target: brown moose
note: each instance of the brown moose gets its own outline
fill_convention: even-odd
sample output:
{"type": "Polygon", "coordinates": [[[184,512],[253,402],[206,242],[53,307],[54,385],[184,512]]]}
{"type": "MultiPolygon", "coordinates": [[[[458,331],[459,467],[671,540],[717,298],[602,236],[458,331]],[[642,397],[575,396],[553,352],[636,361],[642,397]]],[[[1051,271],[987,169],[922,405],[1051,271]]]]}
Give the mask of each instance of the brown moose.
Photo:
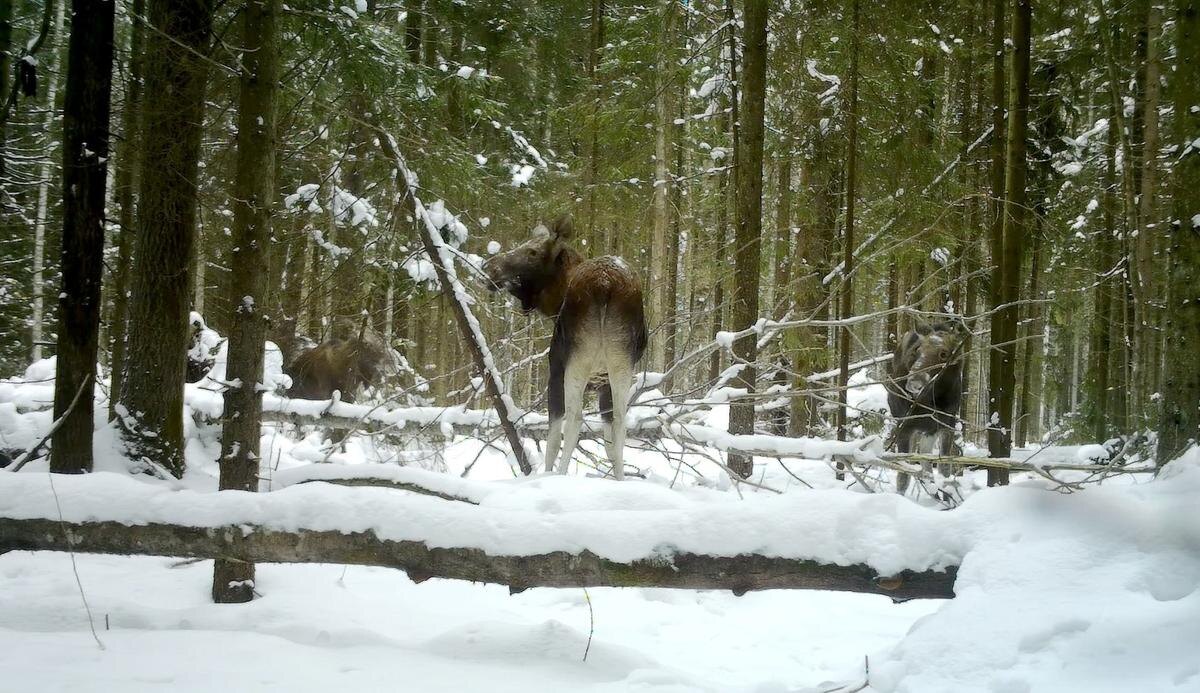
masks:
{"type": "MultiPolygon", "coordinates": [[[[955,441],[962,391],[962,353],[966,335],[965,325],[947,320],[941,320],[930,323],[919,322],[915,328],[905,333],[897,345],[885,384],[891,414],[897,421],[895,437],[897,451],[947,455],[955,453],[955,441]]],[[[909,474],[899,473],[897,477],[897,490],[903,494],[909,485],[909,474]]],[[[924,463],[923,467],[930,469],[931,465],[924,463]]]]}
{"type": "Polygon", "coordinates": [[[339,392],[342,401],[354,403],[359,388],[378,384],[382,375],[391,371],[392,359],[390,352],[380,337],[367,328],[351,339],[331,339],[301,354],[284,370],[292,379],[292,384],[287,393],[289,397],[303,399],[330,399],[335,391],[339,392]]]}
{"type": "Polygon", "coordinates": [[[620,258],[609,256],[585,259],[567,244],[573,232],[571,221],[563,216],[549,229],[539,224],[526,242],[512,250],[493,257],[483,266],[493,291],[503,289],[516,298],[526,312],[535,310],[556,320],[549,352],[550,366],[548,393],[550,424],[545,460],[547,472],[554,470],[561,449],[566,451],[556,470],[565,474],[580,433],[585,390],[593,376],[603,376],[599,388],[600,409],[605,425],[606,450],[616,479],[624,479],[623,452],[626,433],[626,413],[636,363],[641,357],[648,342],[641,286],[637,277],[620,258]]]}

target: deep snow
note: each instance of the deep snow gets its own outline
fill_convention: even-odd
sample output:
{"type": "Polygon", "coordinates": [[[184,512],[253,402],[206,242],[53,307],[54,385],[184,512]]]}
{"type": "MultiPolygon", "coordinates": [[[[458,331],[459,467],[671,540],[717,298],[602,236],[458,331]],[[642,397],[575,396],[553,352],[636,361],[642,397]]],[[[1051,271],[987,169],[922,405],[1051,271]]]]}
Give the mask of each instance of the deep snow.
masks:
{"type": "MultiPolygon", "coordinates": [[[[628,462],[645,476],[619,484],[594,477],[579,454],[570,476],[514,479],[511,460],[474,437],[398,451],[363,438],[330,455],[319,432],[297,437],[288,425],[264,427],[265,495],[215,494],[216,428],[189,422],[188,473],[181,482],[130,474],[109,427],[97,431],[98,474],[55,481],[66,518],[174,519],[209,522],[254,521],[286,526],[371,527],[384,534],[510,552],[589,548],[622,559],[670,547],[729,553],[746,550],[843,562],[866,561],[885,570],[960,563],[955,600],[893,604],[881,597],[810,591],[780,591],[748,594],[642,589],[591,589],[596,631],[586,663],[589,606],[582,590],[535,589],[510,597],[504,588],[440,580],[414,585],[398,570],[320,565],[259,567],[253,604],[210,604],[211,563],[145,557],[76,556],[79,575],[105,649],[93,642],[68,554],[12,552],[0,559],[0,690],[285,690],[624,691],[850,691],[869,681],[867,691],[1200,692],[1200,450],[1173,463],[1156,479],[1123,476],[1066,496],[1032,475],[1018,474],[1009,488],[984,489],[980,471],[962,477],[963,505],[950,512],[889,494],[873,496],[835,481],[826,461],[759,462],[754,479],[784,495],[731,486],[717,467],[694,456],[682,468],[654,450],[629,449],[628,462]],[[480,503],[476,506],[390,490],[297,483],[307,478],[366,474],[416,481],[480,503]],[[415,460],[428,469],[394,466],[398,458],[415,460]]],[[[39,400],[53,390],[42,363],[21,381],[0,382],[0,444],[13,448],[33,443],[50,422],[39,400]]],[[[15,475],[0,470],[0,516],[57,516],[42,461],[15,475]]],[[[1096,454],[1095,445],[1038,451],[1039,460],[1079,462],[1096,454]]],[[[721,428],[723,408],[716,406],[701,431],[721,428]]],[[[829,452],[817,441],[797,442],[799,452],[829,452]]],[[[202,406],[207,393],[192,393],[190,406],[202,406]]],[[[601,445],[589,440],[584,447],[602,457],[601,445]]]]}

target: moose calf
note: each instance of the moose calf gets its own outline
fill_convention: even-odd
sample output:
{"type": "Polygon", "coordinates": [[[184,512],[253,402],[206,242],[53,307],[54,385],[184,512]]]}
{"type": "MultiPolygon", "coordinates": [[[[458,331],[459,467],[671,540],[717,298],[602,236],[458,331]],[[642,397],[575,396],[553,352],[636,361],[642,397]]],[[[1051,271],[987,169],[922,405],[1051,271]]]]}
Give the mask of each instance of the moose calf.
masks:
{"type": "MultiPolygon", "coordinates": [[[[962,352],[966,336],[965,325],[944,320],[931,323],[919,322],[916,328],[905,333],[897,345],[885,384],[891,414],[898,421],[895,436],[897,451],[933,454],[953,454],[962,390],[962,352]]],[[[897,477],[897,490],[903,494],[909,485],[909,474],[899,473],[897,477]]],[[[925,462],[925,469],[932,468],[925,462]]]]}
{"type": "Polygon", "coordinates": [[[377,384],[381,375],[389,371],[391,356],[387,347],[379,337],[370,330],[365,330],[358,336],[347,340],[335,339],[327,341],[300,355],[284,370],[292,379],[292,384],[287,393],[289,397],[303,399],[330,399],[335,391],[340,391],[342,401],[354,403],[358,387],[377,384]]]}
{"type": "Polygon", "coordinates": [[[556,320],[549,353],[550,365],[548,396],[550,427],[546,452],[546,471],[554,471],[560,449],[565,451],[557,472],[565,474],[581,430],[584,393],[592,376],[604,376],[599,387],[600,410],[606,425],[606,448],[615,479],[622,480],[626,413],[636,362],[641,358],[648,341],[641,288],[638,278],[619,257],[606,256],[586,260],[566,244],[574,231],[568,217],[562,217],[549,229],[539,224],[526,242],[512,250],[493,257],[483,266],[493,291],[503,289],[517,299],[526,313],[535,310],[556,320]]]}

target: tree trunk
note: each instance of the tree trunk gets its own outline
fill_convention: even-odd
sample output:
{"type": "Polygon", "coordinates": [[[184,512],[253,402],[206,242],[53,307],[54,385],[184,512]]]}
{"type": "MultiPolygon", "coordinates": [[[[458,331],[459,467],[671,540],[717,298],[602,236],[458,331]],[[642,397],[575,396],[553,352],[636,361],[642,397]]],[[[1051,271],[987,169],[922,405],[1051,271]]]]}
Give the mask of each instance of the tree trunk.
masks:
{"type": "Polygon", "coordinates": [[[92,470],[93,396],[100,316],[100,291],[103,266],[105,189],[107,176],[115,4],[102,0],[73,0],[63,121],[63,182],[62,287],[59,295],[54,408],[54,420],[66,418],[52,436],[51,472],[78,473],[92,470]]]}
{"type": "MultiPolygon", "coordinates": [[[[993,353],[999,354],[991,379],[990,398],[996,407],[993,413],[996,423],[989,432],[989,453],[991,457],[1009,457],[1012,447],[1017,325],[1019,312],[1020,274],[1025,236],[1028,232],[1026,137],[1029,102],[1031,11],[1031,0],[1015,0],[1012,22],[1012,42],[1014,47],[1011,67],[1005,175],[1006,195],[1004,213],[1000,308],[992,328],[993,353]]],[[[989,485],[1008,484],[1007,471],[998,469],[996,475],[989,470],[989,485]]]]}
{"type": "MultiPolygon", "coordinates": [[[[735,239],[735,278],[732,295],[732,325],[737,329],[749,327],[758,320],[759,307],[758,302],[761,253],[762,180],[768,9],[766,0],[744,0],[744,68],[742,76],[740,118],[735,159],[738,170],[736,184],[738,208],[735,239]]],[[[756,370],[754,365],[758,355],[757,339],[743,339],[734,343],[734,353],[742,367],[731,385],[751,393],[755,390],[756,370]]],[[[753,399],[743,399],[730,405],[729,430],[731,434],[753,434],[755,416],[753,399]]],[[[753,473],[753,457],[730,454],[728,461],[729,469],[747,479],[753,473]]]]}
{"type": "MultiPolygon", "coordinates": [[[[1161,372],[1157,366],[1159,340],[1154,331],[1157,311],[1154,305],[1160,273],[1155,266],[1157,239],[1162,233],[1156,209],[1158,178],[1158,158],[1160,146],[1158,113],[1160,101],[1160,48],[1162,28],[1161,13],[1156,0],[1150,0],[1147,8],[1145,30],[1145,48],[1141,160],[1140,192],[1138,200],[1138,231],[1136,243],[1136,296],[1138,300],[1139,331],[1142,335],[1141,348],[1137,356],[1146,391],[1153,393],[1158,391],[1156,380],[1161,372]]],[[[1154,402],[1146,400],[1143,419],[1152,422],[1159,418],[1153,415],[1154,402]]]]}
{"type": "Polygon", "coordinates": [[[421,55],[422,33],[421,23],[424,12],[424,0],[406,0],[405,5],[406,14],[404,30],[405,34],[404,40],[405,50],[410,60],[414,63],[419,63],[421,55]]]}
{"type": "Polygon", "coordinates": [[[119,414],[130,457],[154,460],[178,477],[184,470],[182,408],[188,328],[190,269],[195,252],[197,177],[207,71],[206,49],[210,39],[213,9],[210,0],[178,3],[167,0],[150,0],[149,15],[154,30],[148,32],[145,59],[146,80],[142,116],[142,171],[153,170],[160,174],[140,177],[137,251],[133,268],[124,384],[122,388],[119,414]]]}
{"type": "Polygon", "coordinates": [[[118,247],[116,265],[112,273],[110,332],[111,341],[109,409],[108,419],[114,419],[123,384],[125,362],[130,273],[136,234],[134,223],[134,189],[138,182],[138,151],[134,144],[139,141],[143,62],[142,53],[145,0],[134,0],[130,20],[130,36],[126,98],[122,113],[122,142],[118,149],[116,177],[114,183],[116,200],[119,208],[118,227],[118,247]]]}
{"type": "MultiPolygon", "coordinates": [[[[44,279],[45,243],[51,180],[51,153],[54,141],[47,137],[47,157],[39,167],[38,184],[38,197],[36,213],[34,247],[32,267],[31,361],[37,361],[42,358],[44,319],[44,279]]],[[[52,132],[57,110],[58,75],[51,73],[45,101],[45,133],[52,132]]],[[[50,53],[54,60],[60,60],[59,46],[63,29],[65,0],[56,3],[54,26],[51,40],[50,53]]]]}
{"type": "Polygon", "coordinates": [[[598,74],[598,68],[602,53],[604,30],[604,0],[591,0],[591,7],[587,71],[589,86],[589,111],[585,144],[585,165],[583,173],[583,183],[586,200],[586,236],[594,247],[609,253],[615,252],[610,238],[599,238],[596,229],[596,187],[598,183],[598,161],[600,153],[598,146],[600,99],[600,84],[598,74]]]}
{"type": "Polygon", "coordinates": [[[1096,442],[1102,443],[1108,438],[1109,424],[1109,380],[1113,331],[1116,324],[1113,297],[1115,277],[1116,248],[1114,215],[1116,211],[1115,174],[1116,142],[1115,120],[1110,120],[1107,136],[1103,202],[1104,227],[1101,231],[1097,251],[1097,262],[1094,275],[1095,287],[1094,292],[1095,314],[1092,326],[1090,357],[1092,392],[1092,434],[1096,442]]]}
{"type": "Polygon", "coordinates": [[[1200,101],[1200,4],[1195,0],[1176,0],[1177,64],[1172,86],[1175,115],[1175,141],[1184,153],[1175,165],[1173,194],[1174,216],[1179,224],[1171,229],[1169,252],[1168,308],[1165,321],[1168,357],[1163,380],[1163,409],[1158,441],[1157,457],[1159,465],[1167,463],[1200,438],[1200,361],[1194,356],[1200,352],[1200,215],[1200,152],[1185,144],[1200,131],[1200,113],[1194,108],[1200,101]]]}
{"type": "Polygon", "coordinates": [[[676,78],[676,45],[679,19],[679,3],[675,0],[663,0],[657,60],[655,102],[655,169],[653,191],[653,230],[651,256],[651,273],[649,285],[650,315],[649,324],[660,333],[652,340],[650,366],[656,370],[666,370],[667,273],[674,270],[668,267],[670,237],[674,212],[672,204],[675,183],[672,168],[676,127],[674,121],[678,110],[675,103],[677,97],[676,78]]]}
{"type": "Polygon", "coordinates": [[[1040,393],[1041,341],[1040,337],[1042,330],[1038,300],[1042,242],[1041,223],[1046,207],[1039,203],[1036,207],[1038,220],[1034,222],[1038,231],[1033,234],[1027,298],[1028,302],[1024,307],[1019,351],[1021,355],[1022,373],[1019,408],[1015,428],[1018,447],[1025,447],[1032,428],[1034,437],[1039,436],[1038,427],[1037,403],[1034,398],[1035,392],[1040,393]]]}
{"type": "MultiPolygon", "coordinates": [[[[846,114],[847,125],[846,210],[843,246],[843,280],[840,295],[839,317],[844,319],[850,316],[853,310],[853,291],[855,208],[858,138],[858,91],[859,13],[859,0],[852,0],[852,10],[849,103],[846,114]]],[[[849,436],[847,402],[851,341],[849,324],[840,329],[838,350],[839,356],[837,434],[838,440],[847,440],[849,436]]],[[[839,461],[835,478],[841,480],[845,477],[841,471],[843,465],[839,461]]]]}
{"type": "MultiPolygon", "coordinates": [[[[231,196],[234,214],[229,303],[234,307],[228,347],[227,379],[230,384],[225,391],[222,424],[219,489],[258,491],[262,410],[261,406],[265,334],[268,320],[267,305],[271,210],[276,188],[271,173],[275,171],[275,105],[278,77],[277,20],[280,0],[248,0],[242,12],[242,53],[237,121],[237,159],[234,186],[231,196]]],[[[219,559],[214,563],[213,600],[219,603],[245,602],[253,599],[254,563],[219,559]]]]}
{"type": "MultiPolygon", "coordinates": [[[[1001,316],[997,309],[1003,301],[1002,275],[1004,247],[1005,153],[1005,125],[1004,108],[1006,88],[1004,29],[1005,0],[993,0],[991,48],[993,56],[992,83],[992,135],[990,168],[991,190],[991,219],[989,239],[990,259],[992,266],[989,299],[993,312],[990,318],[991,342],[994,345],[1002,341],[1001,316]]],[[[1006,456],[1004,440],[1005,434],[997,425],[1000,406],[997,396],[999,392],[999,378],[1002,367],[1002,353],[994,346],[989,350],[987,427],[989,453],[996,458],[1006,456]]],[[[988,485],[1004,483],[1002,470],[988,471],[988,485]]]]}

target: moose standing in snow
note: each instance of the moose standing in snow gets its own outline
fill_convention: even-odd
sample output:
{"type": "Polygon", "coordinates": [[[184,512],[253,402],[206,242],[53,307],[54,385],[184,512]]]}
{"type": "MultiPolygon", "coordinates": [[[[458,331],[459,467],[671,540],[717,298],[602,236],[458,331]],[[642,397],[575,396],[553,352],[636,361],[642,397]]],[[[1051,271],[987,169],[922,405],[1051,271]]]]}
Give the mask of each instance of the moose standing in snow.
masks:
{"type": "MultiPolygon", "coordinates": [[[[902,453],[913,452],[948,455],[953,454],[962,390],[962,352],[965,341],[965,326],[944,319],[930,323],[919,322],[916,328],[905,333],[897,345],[885,384],[891,414],[897,421],[895,436],[897,451],[902,453]]],[[[900,472],[897,477],[897,490],[903,494],[907,489],[910,475],[900,472]]],[[[927,463],[922,464],[927,471],[932,467],[927,463]]]]}
{"type": "Polygon", "coordinates": [[[546,471],[554,471],[560,447],[565,451],[557,471],[565,473],[580,432],[585,389],[594,376],[603,376],[599,386],[600,411],[606,424],[606,446],[615,479],[623,479],[623,455],[627,409],[635,365],[644,352],[648,338],[645,322],[642,292],[638,278],[619,257],[606,256],[586,260],[566,243],[573,233],[571,221],[563,216],[549,229],[540,224],[524,244],[490,259],[484,267],[492,291],[503,289],[517,299],[526,313],[535,310],[556,320],[549,352],[550,366],[548,393],[550,424],[546,453],[546,471]]]}
{"type": "Polygon", "coordinates": [[[371,329],[364,326],[357,336],[347,339],[331,339],[301,354],[283,370],[292,378],[292,384],[288,391],[288,397],[304,399],[330,399],[335,391],[339,392],[342,401],[354,403],[360,388],[379,384],[381,377],[393,372],[393,356],[381,337],[371,329]]]}

